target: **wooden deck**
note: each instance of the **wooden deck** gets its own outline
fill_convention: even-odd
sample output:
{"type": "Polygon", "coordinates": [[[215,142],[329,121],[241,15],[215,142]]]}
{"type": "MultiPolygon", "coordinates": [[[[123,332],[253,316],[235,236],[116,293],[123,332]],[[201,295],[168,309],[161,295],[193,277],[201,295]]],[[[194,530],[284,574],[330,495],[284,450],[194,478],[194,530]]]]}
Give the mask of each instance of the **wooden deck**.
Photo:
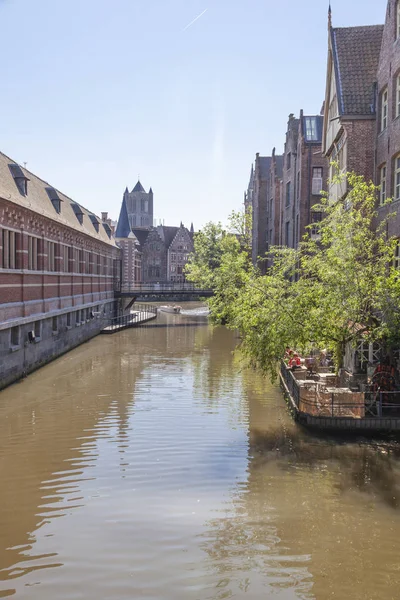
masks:
{"type": "MultiPolygon", "coordinates": [[[[320,414],[311,414],[299,408],[300,404],[300,387],[296,381],[291,371],[283,364],[279,372],[281,386],[294,419],[301,424],[309,428],[334,432],[370,433],[387,433],[400,431],[400,418],[393,416],[364,416],[360,417],[336,416],[335,413],[336,406],[332,403],[332,415],[320,414]]],[[[359,409],[360,404],[353,406],[347,404],[347,408],[359,409]]]]}

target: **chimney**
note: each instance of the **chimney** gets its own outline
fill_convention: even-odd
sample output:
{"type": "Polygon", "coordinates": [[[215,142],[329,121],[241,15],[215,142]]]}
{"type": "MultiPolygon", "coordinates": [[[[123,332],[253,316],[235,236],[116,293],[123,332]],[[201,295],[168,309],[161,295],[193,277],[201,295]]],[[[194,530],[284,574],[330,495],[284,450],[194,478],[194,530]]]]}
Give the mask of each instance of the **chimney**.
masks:
{"type": "Polygon", "coordinates": [[[101,214],[101,218],[103,223],[108,221],[108,212],[102,212],[101,214]]]}

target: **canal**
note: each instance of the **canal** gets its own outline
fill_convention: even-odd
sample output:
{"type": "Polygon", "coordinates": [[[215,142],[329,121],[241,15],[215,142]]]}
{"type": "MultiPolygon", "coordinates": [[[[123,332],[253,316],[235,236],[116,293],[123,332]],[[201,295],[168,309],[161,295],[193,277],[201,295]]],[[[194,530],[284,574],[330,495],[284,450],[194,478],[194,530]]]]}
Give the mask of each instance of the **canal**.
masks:
{"type": "Polygon", "coordinates": [[[234,350],[237,340],[233,331],[209,325],[202,311],[187,305],[182,316],[163,314],[145,327],[110,336],[99,336],[0,393],[0,596],[39,600],[139,600],[219,600],[231,598],[327,599],[398,599],[400,583],[400,447],[393,441],[350,440],[318,437],[299,428],[289,416],[279,388],[243,366],[234,350]]]}

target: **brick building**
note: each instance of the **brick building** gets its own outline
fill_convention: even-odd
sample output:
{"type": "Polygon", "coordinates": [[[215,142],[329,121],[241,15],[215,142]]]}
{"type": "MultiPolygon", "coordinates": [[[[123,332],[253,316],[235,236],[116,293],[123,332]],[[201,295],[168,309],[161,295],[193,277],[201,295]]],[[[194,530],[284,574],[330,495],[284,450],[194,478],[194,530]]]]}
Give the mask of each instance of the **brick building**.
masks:
{"type": "MultiPolygon", "coordinates": [[[[329,11],[329,20],[328,57],[323,134],[323,151],[330,163],[336,161],[340,172],[355,171],[369,180],[374,179],[374,163],[376,104],[375,85],[382,40],[383,25],[340,28],[332,28],[331,23],[331,15],[329,11]]],[[[347,192],[347,183],[344,179],[341,183],[331,183],[328,195],[334,200],[345,196],[347,192]]],[[[329,180],[333,177],[332,165],[329,180]]],[[[387,96],[386,100],[385,111],[388,103],[387,96]]]]}
{"type": "Polygon", "coordinates": [[[112,316],[114,309],[114,293],[119,277],[120,252],[115,243],[109,223],[101,221],[98,217],[4,155],[0,154],[0,341],[1,388],[95,335],[103,328],[103,316],[112,316]]]}
{"type": "MultiPolygon", "coordinates": [[[[268,195],[268,181],[270,169],[271,157],[266,157],[261,156],[257,152],[253,170],[252,164],[250,179],[245,198],[245,211],[251,207],[252,217],[252,230],[251,234],[252,242],[252,258],[253,264],[257,264],[259,257],[264,257],[267,250],[268,227],[267,223],[268,219],[267,211],[268,195]]],[[[265,263],[261,262],[258,263],[262,271],[265,263]]]]}
{"type": "Polygon", "coordinates": [[[288,120],[284,150],[281,203],[280,210],[280,230],[279,235],[280,245],[294,247],[295,200],[296,196],[296,185],[297,181],[296,177],[297,171],[297,167],[296,163],[299,125],[299,119],[296,119],[292,113],[288,120]]]}
{"type": "Polygon", "coordinates": [[[267,237],[268,247],[274,245],[280,245],[280,219],[281,215],[280,211],[281,207],[282,188],[283,168],[283,161],[284,157],[281,155],[276,155],[275,148],[273,148],[270,165],[270,169],[268,181],[268,198],[267,212],[268,216],[267,221],[268,239],[267,237]]]}
{"type": "Polygon", "coordinates": [[[391,197],[395,201],[400,200],[400,2],[393,0],[389,0],[387,5],[386,18],[383,33],[382,43],[377,72],[377,96],[376,145],[376,183],[380,185],[379,204],[379,215],[383,217],[389,212],[395,212],[395,217],[390,219],[388,223],[388,235],[400,237],[400,217],[398,204],[393,203],[389,206],[382,206],[386,199],[391,197]]]}
{"type": "MultiPolygon", "coordinates": [[[[306,116],[301,109],[299,122],[298,143],[296,162],[296,194],[292,225],[294,244],[295,248],[306,232],[306,227],[310,224],[321,220],[322,214],[313,210],[313,206],[321,202],[322,191],[327,190],[327,183],[329,168],[329,163],[327,159],[322,153],[322,142],[323,120],[322,115],[316,115],[306,116]]],[[[313,232],[318,234],[317,229],[313,232]]]]}
{"type": "Polygon", "coordinates": [[[121,250],[121,278],[122,282],[130,282],[131,286],[142,280],[141,252],[139,239],[132,230],[130,223],[127,207],[127,202],[125,196],[122,202],[121,209],[115,232],[115,237],[116,243],[121,250]]]}

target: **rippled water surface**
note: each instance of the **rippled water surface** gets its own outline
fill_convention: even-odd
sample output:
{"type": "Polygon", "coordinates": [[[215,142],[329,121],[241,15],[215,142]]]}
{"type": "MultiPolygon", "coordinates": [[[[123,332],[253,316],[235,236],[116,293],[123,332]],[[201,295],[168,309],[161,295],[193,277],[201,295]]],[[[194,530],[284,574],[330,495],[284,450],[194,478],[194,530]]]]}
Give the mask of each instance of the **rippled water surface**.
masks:
{"type": "Polygon", "coordinates": [[[235,598],[324,599],[398,599],[400,595],[400,527],[399,516],[400,450],[395,441],[337,440],[313,436],[292,423],[278,387],[242,367],[234,352],[235,334],[225,329],[208,326],[205,315],[192,313],[188,305],[181,316],[162,314],[145,328],[128,330],[112,336],[100,336],[40,370],[0,394],[0,596],[40,600],[215,599],[235,598]]]}

